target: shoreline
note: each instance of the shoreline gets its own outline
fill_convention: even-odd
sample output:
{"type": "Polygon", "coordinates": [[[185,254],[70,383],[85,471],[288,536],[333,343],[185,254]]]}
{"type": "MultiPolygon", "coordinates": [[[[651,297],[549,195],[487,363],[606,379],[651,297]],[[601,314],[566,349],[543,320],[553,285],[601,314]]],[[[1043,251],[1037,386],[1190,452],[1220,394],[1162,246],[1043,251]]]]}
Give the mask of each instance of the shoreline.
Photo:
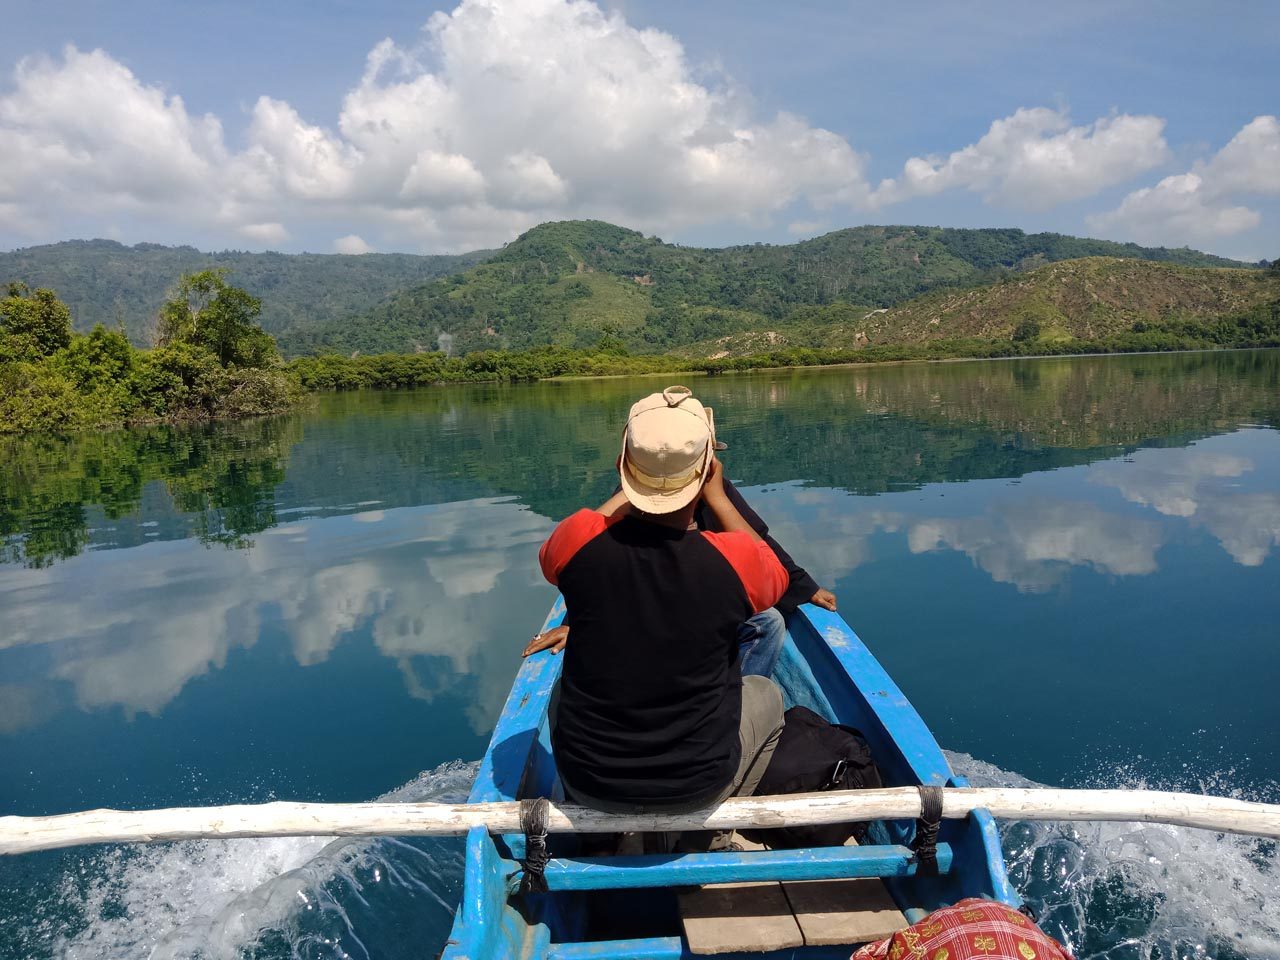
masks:
{"type": "MultiPolygon", "coordinates": [[[[150,417],[103,423],[75,429],[47,429],[23,431],[0,431],[0,438],[16,441],[32,438],[66,438],[94,431],[112,431],[155,426],[189,427],[207,424],[266,420],[289,416],[312,404],[319,395],[373,391],[396,392],[438,387],[572,382],[681,377],[717,377],[729,375],[751,375],[789,370],[870,369],[923,364],[941,364],[1025,360],[1069,360],[1084,358],[1186,354],[1210,354],[1280,349],[1280,345],[1269,345],[1139,350],[1109,350],[994,356],[911,357],[907,358],[854,360],[842,359],[829,362],[765,364],[715,370],[681,366],[677,359],[669,369],[616,373],[570,373],[536,377],[506,377],[500,376],[435,380],[417,383],[375,383],[350,386],[306,386],[297,379],[299,393],[287,408],[255,415],[211,414],[193,415],[188,410],[175,417],[150,417]]],[[[414,357],[396,354],[372,356],[414,357]]]]}
{"type": "MultiPolygon", "coordinates": [[[[1172,350],[1106,351],[1075,353],[1056,353],[990,357],[935,357],[861,361],[844,361],[814,364],[785,364],[718,371],[709,371],[702,369],[679,369],[621,374],[577,374],[543,377],[529,382],[546,383],[580,381],[649,378],[679,374],[699,377],[745,375],[782,370],[804,370],[895,367],[919,364],[937,364],[1016,361],[1025,360],[1071,360],[1075,359],[1212,353],[1245,352],[1261,350],[1280,350],[1280,346],[1247,346],[1215,348],[1188,348],[1172,350]]],[[[440,381],[426,386],[451,386],[466,385],[468,381],[440,381]]],[[[517,382],[491,380],[487,381],[469,381],[475,383],[517,382]]],[[[365,389],[400,389],[392,388],[370,387],[365,389]]]]}

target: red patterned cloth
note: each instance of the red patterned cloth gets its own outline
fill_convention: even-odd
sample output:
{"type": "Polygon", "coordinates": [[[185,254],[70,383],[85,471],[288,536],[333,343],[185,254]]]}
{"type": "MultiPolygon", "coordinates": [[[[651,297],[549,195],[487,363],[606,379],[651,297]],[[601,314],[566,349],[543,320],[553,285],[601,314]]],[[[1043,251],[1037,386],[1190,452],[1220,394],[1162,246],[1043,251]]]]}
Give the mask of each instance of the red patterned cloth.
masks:
{"type": "Polygon", "coordinates": [[[851,960],[1072,960],[1069,953],[1020,912],[1003,904],[978,898],[972,898],[933,912],[922,921],[883,940],[863,946],[853,954],[851,960]]]}

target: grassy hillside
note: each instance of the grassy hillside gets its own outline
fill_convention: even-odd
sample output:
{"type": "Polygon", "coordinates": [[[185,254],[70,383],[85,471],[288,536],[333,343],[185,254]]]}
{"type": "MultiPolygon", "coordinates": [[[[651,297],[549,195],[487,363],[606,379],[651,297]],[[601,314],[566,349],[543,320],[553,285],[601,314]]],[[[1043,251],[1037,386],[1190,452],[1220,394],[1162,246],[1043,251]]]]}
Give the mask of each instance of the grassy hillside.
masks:
{"type": "Polygon", "coordinates": [[[875,341],[914,341],[960,336],[1002,339],[1010,337],[1025,324],[1039,327],[1041,337],[1067,336],[1094,339],[1122,332],[1141,322],[1157,324],[1180,319],[1204,319],[1234,313],[1280,295],[1280,277],[1271,271],[1185,267],[1131,260],[1095,257],[1058,263],[975,290],[933,293],[869,318],[867,336],[875,341]]]}
{"type": "Polygon", "coordinates": [[[1280,299],[1280,272],[1269,270],[1186,267],[1146,261],[1095,257],[1054,263],[980,287],[935,291],[892,308],[870,309],[828,325],[794,320],[765,330],[702,341],[679,351],[686,356],[743,356],[785,347],[823,347],[856,348],[870,344],[915,343],[962,338],[1034,340],[1045,344],[1072,339],[1099,340],[1136,329],[1185,321],[1202,321],[1237,314],[1256,305],[1280,299]]]}
{"type": "Polygon", "coordinates": [[[1172,250],[1012,230],[967,230],[921,227],[856,227],[793,245],[758,245],[713,249],[681,247],[597,220],[544,224],[524,234],[487,261],[462,274],[409,289],[363,315],[312,328],[295,327],[281,340],[285,353],[408,351],[444,347],[460,353],[486,349],[523,349],[543,345],[584,348],[619,346],[652,353],[731,334],[798,325],[822,327],[850,322],[864,309],[889,307],[934,289],[973,286],[1053,262],[1084,256],[1131,257],[1204,267],[1244,265],[1188,250],[1172,250]]]}
{"type": "Polygon", "coordinates": [[[8,281],[21,280],[31,288],[51,287],[71,309],[76,328],[85,332],[98,323],[114,328],[119,322],[137,345],[146,344],[157,309],[182,274],[220,266],[229,269],[229,281],[263,300],[262,324],[273,334],[290,327],[322,324],[368,309],[397,290],[474,265],[488,255],[484,251],[456,256],[420,256],[405,254],[367,254],[358,256],[237,252],[204,253],[188,246],[170,247],[154,244],[130,246],[107,240],[65,242],[0,253],[0,290],[8,281]]]}

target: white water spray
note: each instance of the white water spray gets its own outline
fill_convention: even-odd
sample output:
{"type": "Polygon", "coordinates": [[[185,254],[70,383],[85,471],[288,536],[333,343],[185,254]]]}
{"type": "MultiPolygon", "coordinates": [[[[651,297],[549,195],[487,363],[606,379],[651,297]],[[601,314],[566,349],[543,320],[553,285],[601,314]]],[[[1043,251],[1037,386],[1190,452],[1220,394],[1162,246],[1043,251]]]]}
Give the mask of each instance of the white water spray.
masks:
{"type": "MultiPolygon", "coordinates": [[[[1012,822],[1000,826],[1011,882],[1039,913],[1039,922],[1047,932],[1068,946],[1077,960],[1197,960],[1201,958],[1273,960],[1280,957],[1280,866],[1275,841],[1156,824],[1012,822]]],[[[1036,787],[1042,785],[964,754],[947,752],[952,768],[976,786],[1036,787]]],[[[1238,796],[1224,777],[1190,784],[1159,784],[1159,788],[1238,796]]],[[[1115,771],[1102,786],[1137,789],[1155,787],[1129,771],[1115,771]]],[[[1243,799],[1266,800],[1270,797],[1239,796],[1243,799]]]]}
{"type": "MultiPolygon", "coordinates": [[[[59,902],[21,934],[32,956],[48,952],[68,960],[178,960],[182,958],[225,960],[250,956],[347,959],[369,957],[352,916],[390,888],[413,895],[421,913],[451,917],[461,874],[461,844],[453,839],[412,844],[391,840],[333,839],[320,837],[181,842],[154,846],[116,847],[85,855],[62,879],[59,902]]],[[[426,772],[378,800],[464,802],[479,764],[454,761],[426,772]]]]}

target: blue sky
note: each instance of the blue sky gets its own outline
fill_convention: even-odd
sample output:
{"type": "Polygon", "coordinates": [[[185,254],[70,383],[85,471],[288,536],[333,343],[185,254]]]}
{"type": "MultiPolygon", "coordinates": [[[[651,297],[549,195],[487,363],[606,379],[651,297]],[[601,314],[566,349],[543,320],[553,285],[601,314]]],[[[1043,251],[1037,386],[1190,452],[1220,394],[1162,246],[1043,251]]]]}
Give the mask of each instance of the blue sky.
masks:
{"type": "Polygon", "coordinates": [[[784,242],[861,222],[1009,226],[1204,249],[1247,259],[1280,256],[1280,17],[1267,3],[878,3],[481,0],[436,5],[374,2],[44,3],[10,0],[0,49],[0,228],[0,249],[87,236],[248,249],[437,251],[498,244],[540,220],[595,215],[685,243],[784,242]]]}

